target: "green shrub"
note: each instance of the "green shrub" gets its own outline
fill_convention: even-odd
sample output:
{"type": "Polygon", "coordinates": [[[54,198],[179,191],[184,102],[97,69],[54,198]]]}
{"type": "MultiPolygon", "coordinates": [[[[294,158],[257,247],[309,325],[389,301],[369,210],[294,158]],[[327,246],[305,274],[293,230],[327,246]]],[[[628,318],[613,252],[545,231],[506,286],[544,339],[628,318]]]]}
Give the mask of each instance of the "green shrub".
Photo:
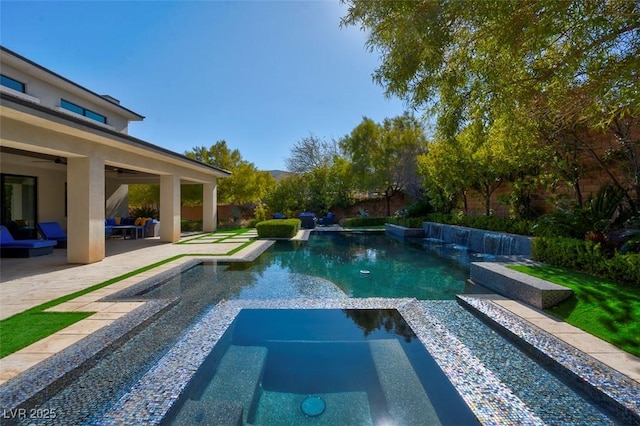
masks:
{"type": "Polygon", "coordinates": [[[383,225],[389,221],[389,217],[378,217],[363,216],[359,217],[347,218],[345,221],[345,225],[348,227],[359,227],[374,226],[378,226],[383,225]]]}
{"type": "Polygon", "coordinates": [[[536,237],[532,244],[533,251],[532,256],[534,260],[544,262],[550,265],[579,271],[617,282],[640,286],[640,254],[624,254],[616,253],[613,257],[609,257],[602,249],[601,245],[591,241],[568,238],[536,237]]]}
{"type": "Polygon", "coordinates": [[[203,230],[203,222],[202,220],[198,220],[182,219],[181,222],[181,232],[198,232],[203,230]]]}
{"type": "Polygon", "coordinates": [[[422,223],[429,220],[427,217],[389,217],[387,223],[389,223],[408,228],[422,228],[422,223]]]}
{"type": "Polygon", "coordinates": [[[133,209],[132,209],[130,213],[129,212],[130,217],[134,217],[136,218],[140,217],[149,218],[153,218],[157,219],[159,215],[157,210],[153,208],[149,207],[138,207],[133,209]]]}
{"type": "Polygon", "coordinates": [[[253,227],[255,227],[255,223],[258,223],[262,221],[265,221],[267,216],[266,206],[262,203],[257,203],[254,209],[254,218],[256,222],[255,222],[253,227]]]}
{"type": "Polygon", "coordinates": [[[256,223],[256,229],[259,237],[264,238],[291,238],[295,236],[299,230],[301,225],[301,219],[272,219],[256,223]]]}
{"type": "Polygon", "coordinates": [[[607,268],[606,275],[612,280],[619,282],[623,282],[640,286],[640,254],[635,253],[631,254],[624,254],[616,253],[612,258],[607,260],[606,264],[607,268]]]}
{"type": "Polygon", "coordinates": [[[404,216],[408,218],[416,218],[423,217],[433,212],[434,210],[428,198],[424,198],[408,206],[404,210],[404,216]]]}

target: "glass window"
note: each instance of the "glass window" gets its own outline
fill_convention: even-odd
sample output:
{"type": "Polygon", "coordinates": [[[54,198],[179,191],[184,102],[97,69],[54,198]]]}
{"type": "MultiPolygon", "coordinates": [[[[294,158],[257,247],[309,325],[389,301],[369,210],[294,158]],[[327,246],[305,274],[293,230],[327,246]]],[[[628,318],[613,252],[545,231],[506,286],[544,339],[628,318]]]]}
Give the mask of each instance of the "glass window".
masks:
{"type": "Polygon", "coordinates": [[[85,110],[85,116],[86,116],[102,123],[106,124],[106,117],[103,116],[99,114],[89,110],[85,110]]]}
{"type": "Polygon", "coordinates": [[[68,110],[81,115],[84,115],[84,108],[62,99],[61,102],[61,107],[68,110]]]}
{"type": "Polygon", "coordinates": [[[26,94],[25,89],[25,84],[21,82],[11,78],[4,75],[0,75],[0,83],[1,85],[26,94]]]}
{"type": "Polygon", "coordinates": [[[66,99],[61,99],[61,107],[68,110],[73,112],[87,117],[102,123],[106,124],[107,121],[106,117],[93,111],[92,111],[65,100],[66,99]]]}

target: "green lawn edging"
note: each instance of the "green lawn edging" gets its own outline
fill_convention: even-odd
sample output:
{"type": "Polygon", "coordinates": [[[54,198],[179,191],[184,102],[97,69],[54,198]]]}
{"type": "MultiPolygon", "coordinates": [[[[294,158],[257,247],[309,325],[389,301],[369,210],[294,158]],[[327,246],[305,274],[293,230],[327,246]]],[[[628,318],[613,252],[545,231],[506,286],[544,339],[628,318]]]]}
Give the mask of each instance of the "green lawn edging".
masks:
{"type": "Polygon", "coordinates": [[[574,291],[574,295],[568,299],[552,308],[545,309],[546,312],[565,321],[570,324],[608,342],[633,355],[640,356],[640,288],[622,285],[601,279],[582,273],[545,265],[534,266],[520,265],[507,265],[508,268],[521,272],[567,287],[574,291]]]}
{"type": "Polygon", "coordinates": [[[186,256],[204,256],[209,257],[233,255],[255,241],[248,241],[224,254],[180,254],[146,266],[110,279],[82,290],[63,296],[16,314],[0,321],[0,359],[5,357],[94,314],[96,312],[43,312],[50,308],[102,288],[186,256]]]}

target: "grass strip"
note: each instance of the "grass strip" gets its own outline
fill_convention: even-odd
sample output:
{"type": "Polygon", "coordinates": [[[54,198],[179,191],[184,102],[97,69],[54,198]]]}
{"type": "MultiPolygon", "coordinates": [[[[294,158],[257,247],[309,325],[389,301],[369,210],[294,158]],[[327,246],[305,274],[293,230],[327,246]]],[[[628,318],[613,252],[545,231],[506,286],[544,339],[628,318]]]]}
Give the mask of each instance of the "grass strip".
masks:
{"type": "Polygon", "coordinates": [[[225,256],[234,254],[254,242],[248,241],[224,254],[180,254],[110,279],[90,287],[39,305],[0,321],[0,359],[55,333],[93,314],[95,312],[43,312],[47,309],[131,277],[186,256],[225,256]]]}
{"type": "Polygon", "coordinates": [[[509,265],[510,269],[525,273],[569,288],[574,291],[574,295],[552,308],[546,309],[545,312],[557,317],[636,356],[640,356],[640,288],[623,285],[604,280],[582,273],[544,265],[539,266],[509,265]]]}
{"type": "Polygon", "coordinates": [[[3,358],[48,336],[92,315],[95,312],[44,312],[45,310],[130,277],[185,256],[178,255],[138,269],[68,295],[55,299],[22,312],[0,321],[0,358],[3,358]]]}
{"type": "Polygon", "coordinates": [[[203,234],[187,240],[177,242],[174,244],[189,244],[187,243],[196,244],[192,242],[206,237],[215,236],[219,234],[232,234],[234,235],[220,237],[222,238],[216,241],[204,242],[200,244],[213,244],[222,242],[228,239],[251,230],[252,228],[236,228],[238,229],[222,230],[218,230],[214,232],[203,234]]]}
{"type": "Polygon", "coordinates": [[[0,353],[0,359],[9,355],[59,331],[77,322],[90,316],[94,312],[32,312],[27,314],[18,314],[4,320],[0,323],[0,334],[1,338],[0,353]]]}

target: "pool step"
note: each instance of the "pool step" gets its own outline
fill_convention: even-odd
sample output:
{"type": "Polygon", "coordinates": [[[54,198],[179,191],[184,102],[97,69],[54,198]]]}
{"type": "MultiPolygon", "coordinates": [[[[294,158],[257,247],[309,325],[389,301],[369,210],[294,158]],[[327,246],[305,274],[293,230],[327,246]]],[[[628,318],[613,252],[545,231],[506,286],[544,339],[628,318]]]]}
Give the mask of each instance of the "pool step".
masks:
{"type": "Polygon", "coordinates": [[[302,403],[309,395],[303,394],[267,391],[262,392],[259,404],[257,408],[255,419],[252,423],[256,425],[305,425],[305,424],[334,426],[349,425],[367,426],[373,425],[367,392],[341,392],[312,394],[313,396],[320,397],[326,404],[323,412],[316,417],[310,417],[304,414],[301,408],[302,403]]]}
{"type": "Polygon", "coordinates": [[[265,347],[231,345],[221,360],[214,376],[202,395],[200,401],[206,404],[210,402],[225,401],[241,404],[243,408],[243,422],[247,423],[248,416],[254,410],[259,398],[258,392],[268,351],[265,347]]]}
{"type": "Polygon", "coordinates": [[[170,424],[177,426],[207,425],[226,426],[243,426],[243,408],[240,404],[227,401],[213,401],[187,400],[176,417],[170,424]]]}
{"type": "Polygon", "coordinates": [[[440,422],[433,406],[400,343],[395,338],[369,341],[372,356],[386,401],[388,410],[394,424],[413,425],[424,424],[439,426],[440,422]]]}

